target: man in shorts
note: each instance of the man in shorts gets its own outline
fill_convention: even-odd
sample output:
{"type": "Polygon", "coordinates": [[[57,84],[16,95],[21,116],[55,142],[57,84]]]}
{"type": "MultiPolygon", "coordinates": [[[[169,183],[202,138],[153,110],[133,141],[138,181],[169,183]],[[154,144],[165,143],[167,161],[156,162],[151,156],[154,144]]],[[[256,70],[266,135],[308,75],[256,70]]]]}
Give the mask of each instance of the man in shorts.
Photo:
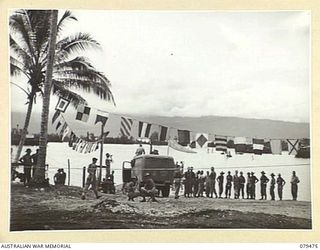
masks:
{"type": "Polygon", "coordinates": [[[83,199],[83,201],[86,197],[86,193],[88,190],[90,186],[94,193],[97,199],[101,197],[101,196],[98,195],[97,186],[96,173],[97,165],[96,167],[97,158],[92,158],[92,162],[88,167],[87,171],[89,175],[88,176],[86,180],[86,183],[82,193],[81,199],[83,199]]]}

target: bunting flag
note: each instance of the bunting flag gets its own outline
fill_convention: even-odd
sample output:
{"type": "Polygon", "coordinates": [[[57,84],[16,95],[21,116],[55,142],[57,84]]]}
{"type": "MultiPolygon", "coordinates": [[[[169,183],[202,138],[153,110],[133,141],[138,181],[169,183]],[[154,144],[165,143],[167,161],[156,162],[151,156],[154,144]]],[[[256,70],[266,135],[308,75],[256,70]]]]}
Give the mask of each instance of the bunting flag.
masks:
{"type": "Polygon", "coordinates": [[[196,143],[196,147],[200,147],[201,148],[205,145],[208,140],[208,134],[204,133],[198,133],[197,132],[195,141],[196,143]]]}
{"type": "Polygon", "coordinates": [[[186,146],[190,144],[190,131],[186,130],[178,130],[178,143],[183,146],[186,146]]]}
{"type": "Polygon", "coordinates": [[[89,118],[91,108],[87,106],[83,105],[79,105],[77,109],[76,119],[75,117],[75,119],[80,121],[87,122],[89,118]]]}
{"type": "Polygon", "coordinates": [[[121,117],[120,128],[120,132],[122,136],[125,136],[130,137],[131,135],[131,129],[133,124],[133,120],[129,118],[123,117],[121,117]]]}
{"type": "Polygon", "coordinates": [[[296,155],[298,153],[299,147],[299,139],[287,139],[288,145],[288,154],[291,155],[296,155]]]}
{"type": "Polygon", "coordinates": [[[60,131],[58,133],[59,136],[62,136],[64,131],[67,127],[67,123],[64,121],[60,131]]]}
{"type": "Polygon", "coordinates": [[[63,113],[65,112],[67,108],[70,103],[70,101],[64,98],[60,97],[59,98],[58,102],[55,108],[56,111],[59,111],[63,113]]]}
{"type": "Polygon", "coordinates": [[[253,142],[253,153],[259,155],[261,155],[264,148],[264,140],[262,139],[255,139],[254,137],[253,142]]]}
{"type": "Polygon", "coordinates": [[[58,110],[56,110],[52,118],[52,124],[54,124],[54,123],[59,116],[60,115],[60,111],[58,110]]]}
{"type": "Polygon", "coordinates": [[[67,126],[62,133],[62,142],[66,136],[70,134],[68,133],[71,133],[71,130],[69,126],[67,126]]]}
{"type": "Polygon", "coordinates": [[[196,152],[192,150],[182,146],[175,141],[176,140],[168,140],[168,146],[178,151],[184,152],[187,153],[196,153],[196,152]]]}
{"type": "Polygon", "coordinates": [[[227,136],[221,136],[215,135],[215,141],[216,151],[220,151],[227,152],[227,136]]]}
{"type": "Polygon", "coordinates": [[[270,139],[271,150],[272,154],[281,154],[282,152],[282,147],[281,140],[277,140],[273,139],[271,141],[270,139]]]}
{"type": "Polygon", "coordinates": [[[138,137],[141,138],[149,138],[151,126],[151,124],[143,122],[139,122],[139,128],[138,137]]]}
{"type": "Polygon", "coordinates": [[[109,113],[98,110],[97,109],[96,119],[94,124],[98,124],[96,123],[101,122],[104,127],[109,117],[109,113]]]}
{"type": "Polygon", "coordinates": [[[166,141],[167,137],[168,127],[162,126],[160,124],[160,133],[159,140],[162,141],[166,141]]]}
{"type": "Polygon", "coordinates": [[[247,141],[245,137],[235,137],[234,140],[235,148],[235,152],[238,153],[246,153],[247,151],[247,146],[246,148],[247,141]]]}
{"type": "Polygon", "coordinates": [[[76,142],[77,138],[75,134],[71,131],[71,133],[69,139],[68,145],[69,147],[73,147],[74,142],[76,142]]]}

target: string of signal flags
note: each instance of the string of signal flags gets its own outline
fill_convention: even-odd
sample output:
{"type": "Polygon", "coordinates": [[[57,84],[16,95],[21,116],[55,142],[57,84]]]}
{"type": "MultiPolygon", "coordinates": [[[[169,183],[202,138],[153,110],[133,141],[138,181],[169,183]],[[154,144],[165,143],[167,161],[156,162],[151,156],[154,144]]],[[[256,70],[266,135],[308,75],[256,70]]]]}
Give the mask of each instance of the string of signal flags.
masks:
{"type": "MultiPolygon", "coordinates": [[[[270,150],[272,154],[282,154],[282,141],[288,142],[288,155],[296,155],[300,147],[302,139],[264,139],[223,135],[216,135],[209,133],[195,132],[188,130],[171,127],[139,120],[130,117],[113,114],[120,117],[120,122],[117,128],[120,136],[129,138],[132,137],[142,142],[146,142],[150,141],[150,137],[156,135],[159,142],[167,142],[170,148],[187,153],[197,153],[191,148],[202,148],[206,147],[211,148],[215,147],[215,150],[222,153],[226,153],[228,149],[230,140],[232,140],[236,153],[248,153],[248,148],[250,153],[260,155],[266,152],[266,147],[270,150]],[[133,125],[137,126],[137,131],[133,131],[133,125]]],[[[101,142],[102,138],[92,141],[81,138],[73,131],[63,116],[70,103],[68,99],[60,97],[55,108],[55,112],[52,118],[52,124],[59,135],[62,136],[63,141],[65,137],[69,137],[69,147],[80,153],[90,153],[96,151],[99,147],[99,142],[101,142]]],[[[85,123],[88,123],[90,117],[95,115],[94,124],[101,123],[105,127],[110,117],[110,112],[105,111],[81,104],[76,109],[75,120],[85,123]]],[[[105,133],[106,137],[110,131],[105,133]]]]}

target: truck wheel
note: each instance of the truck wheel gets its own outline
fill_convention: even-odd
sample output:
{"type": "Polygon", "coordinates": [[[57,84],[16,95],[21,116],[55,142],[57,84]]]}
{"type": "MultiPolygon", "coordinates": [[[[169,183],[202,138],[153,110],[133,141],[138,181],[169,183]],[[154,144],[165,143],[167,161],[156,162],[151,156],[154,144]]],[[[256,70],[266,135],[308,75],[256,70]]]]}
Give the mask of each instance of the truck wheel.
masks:
{"type": "Polygon", "coordinates": [[[170,192],[170,187],[171,186],[167,185],[163,187],[162,190],[162,196],[164,197],[168,197],[170,192]]]}

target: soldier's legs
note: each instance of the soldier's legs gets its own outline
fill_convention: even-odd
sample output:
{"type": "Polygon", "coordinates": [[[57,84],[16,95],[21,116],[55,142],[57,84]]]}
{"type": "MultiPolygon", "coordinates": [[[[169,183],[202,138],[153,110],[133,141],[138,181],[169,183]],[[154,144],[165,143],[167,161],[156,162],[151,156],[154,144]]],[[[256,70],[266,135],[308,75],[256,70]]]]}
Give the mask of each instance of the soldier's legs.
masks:
{"type": "Polygon", "coordinates": [[[253,199],[255,199],[255,186],[254,184],[251,188],[252,198],[253,199]]]}
{"type": "MultiPolygon", "coordinates": [[[[216,199],[218,197],[217,194],[215,187],[215,182],[213,182],[212,186],[213,194],[214,192],[216,199]]],[[[212,195],[211,194],[211,196],[212,196],[212,195]]]]}
{"type": "Polygon", "coordinates": [[[176,182],[175,185],[175,198],[178,198],[179,197],[180,185],[181,185],[180,182],[176,182]]]}
{"type": "Polygon", "coordinates": [[[223,185],[221,184],[219,184],[219,197],[220,199],[223,192],[223,185]]]}
{"type": "Polygon", "coordinates": [[[275,198],[274,187],[270,187],[270,192],[271,200],[275,200],[275,198]]]}

